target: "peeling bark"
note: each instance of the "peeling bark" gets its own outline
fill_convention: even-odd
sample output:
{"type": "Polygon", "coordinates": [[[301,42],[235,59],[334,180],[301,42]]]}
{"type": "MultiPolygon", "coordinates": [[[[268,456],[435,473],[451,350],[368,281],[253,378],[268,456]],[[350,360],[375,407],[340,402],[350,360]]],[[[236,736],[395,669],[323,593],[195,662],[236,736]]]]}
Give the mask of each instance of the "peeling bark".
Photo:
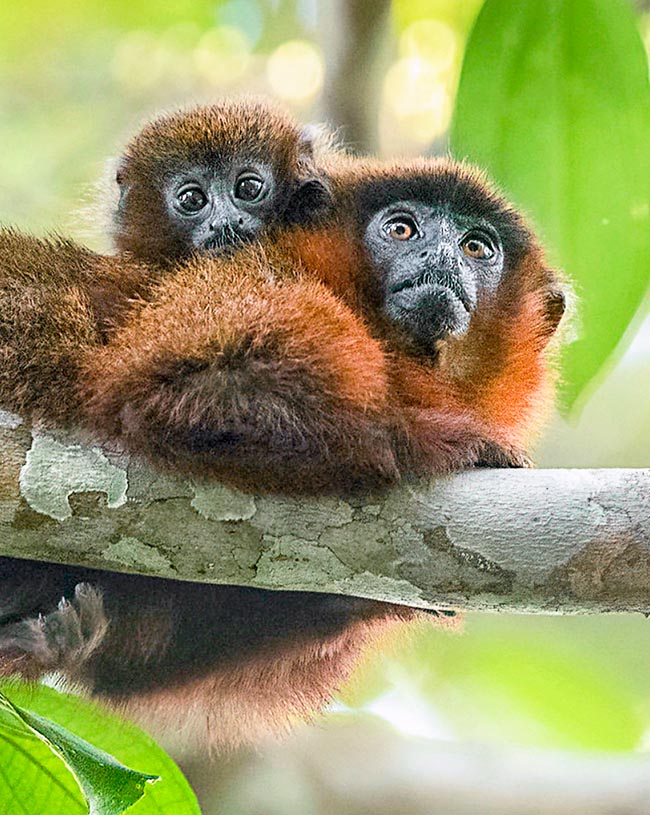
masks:
{"type": "Polygon", "coordinates": [[[155,471],[122,454],[85,445],[70,436],[27,429],[16,416],[0,414],[0,554],[204,582],[240,584],[268,588],[337,592],[424,607],[445,606],[470,609],[552,612],[650,611],[650,470],[477,470],[424,482],[405,484],[387,493],[350,498],[296,498],[245,495],[220,484],[184,481],[155,471]]]}

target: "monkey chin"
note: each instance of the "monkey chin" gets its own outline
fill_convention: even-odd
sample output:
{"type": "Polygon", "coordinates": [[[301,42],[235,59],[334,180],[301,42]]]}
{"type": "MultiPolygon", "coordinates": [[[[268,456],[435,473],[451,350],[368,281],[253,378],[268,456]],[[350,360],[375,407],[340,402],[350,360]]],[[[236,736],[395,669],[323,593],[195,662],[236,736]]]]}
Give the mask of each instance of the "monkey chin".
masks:
{"type": "Polygon", "coordinates": [[[437,283],[423,283],[400,289],[387,297],[385,308],[387,316],[400,328],[414,346],[428,353],[435,351],[440,342],[450,337],[459,337],[467,333],[469,329],[473,308],[467,297],[448,286],[437,283]]]}

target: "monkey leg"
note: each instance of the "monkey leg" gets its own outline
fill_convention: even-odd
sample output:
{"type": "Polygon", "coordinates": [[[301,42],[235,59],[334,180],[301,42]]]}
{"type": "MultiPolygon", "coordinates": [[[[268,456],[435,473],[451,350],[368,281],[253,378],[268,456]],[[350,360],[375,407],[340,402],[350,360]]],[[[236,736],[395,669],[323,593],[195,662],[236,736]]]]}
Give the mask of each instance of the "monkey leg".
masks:
{"type": "Polygon", "coordinates": [[[211,585],[8,559],[0,560],[0,676],[18,675],[34,680],[48,672],[58,672],[99,699],[161,733],[172,730],[192,740],[222,748],[253,741],[264,735],[286,732],[295,718],[310,718],[325,706],[350,674],[366,647],[397,623],[418,619],[418,610],[354,597],[314,593],[270,591],[238,586],[211,585]]]}
{"type": "Polygon", "coordinates": [[[288,731],[292,720],[312,718],[345,682],[366,648],[396,624],[416,619],[419,613],[413,609],[352,597],[304,592],[269,591],[237,586],[195,584],[157,578],[99,572],[90,580],[102,594],[111,625],[103,641],[74,677],[102,700],[160,733],[170,730],[190,740],[224,749],[288,731]]]}

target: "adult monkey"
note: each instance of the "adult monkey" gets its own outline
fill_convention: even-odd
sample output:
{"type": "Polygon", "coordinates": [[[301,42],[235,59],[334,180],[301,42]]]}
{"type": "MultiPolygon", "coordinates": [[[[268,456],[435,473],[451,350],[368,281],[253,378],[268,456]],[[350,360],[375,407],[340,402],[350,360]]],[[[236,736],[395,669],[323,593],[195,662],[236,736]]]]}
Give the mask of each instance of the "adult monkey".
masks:
{"type": "MultiPolygon", "coordinates": [[[[401,165],[336,166],[330,173],[340,212],[318,228],[297,229],[226,258],[197,257],[160,283],[147,304],[136,305],[106,346],[85,353],[76,417],[79,423],[149,457],[160,465],[216,477],[240,486],[270,490],[338,490],[338,474],[352,468],[351,487],[395,481],[412,473],[439,472],[479,463],[518,464],[525,460],[523,440],[549,390],[545,348],[561,314],[559,287],[534,237],[521,218],[470,169],[444,160],[401,165]],[[496,259],[488,268],[478,263],[480,235],[490,236],[496,259]],[[412,309],[400,294],[411,289],[417,292],[412,309]],[[431,325],[432,341],[419,330],[424,321],[431,325]],[[417,251],[405,234],[419,232],[417,251]]],[[[351,670],[364,644],[391,623],[413,618],[414,610],[361,599],[190,584],[35,564],[17,570],[10,563],[0,584],[5,623],[0,636],[1,670],[33,676],[58,668],[96,694],[146,719],[197,727],[223,747],[285,726],[292,715],[306,715],[322,706],[351,670]]]]}

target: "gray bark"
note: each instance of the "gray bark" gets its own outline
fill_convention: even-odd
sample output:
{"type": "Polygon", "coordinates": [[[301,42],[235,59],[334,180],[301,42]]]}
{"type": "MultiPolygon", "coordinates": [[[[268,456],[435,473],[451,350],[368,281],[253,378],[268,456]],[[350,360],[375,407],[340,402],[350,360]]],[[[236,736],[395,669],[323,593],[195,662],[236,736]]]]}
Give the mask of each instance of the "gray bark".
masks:
{"type": "Polygon", "coordinates": [[[157,472],[122,455],[79,443],[74,438],[27,429],[18,418],[4,413],[0,422],[0,554],[191,580],[275,588],[337,592],[426,607],[447,606],[471,609],[578,612],[597,611],[650,611],[650,470],[477,470],[420,483],[407,483],[389,492],[353,498],[297,498],[244,495],[219,484],[184,481],[157,472]]]}

